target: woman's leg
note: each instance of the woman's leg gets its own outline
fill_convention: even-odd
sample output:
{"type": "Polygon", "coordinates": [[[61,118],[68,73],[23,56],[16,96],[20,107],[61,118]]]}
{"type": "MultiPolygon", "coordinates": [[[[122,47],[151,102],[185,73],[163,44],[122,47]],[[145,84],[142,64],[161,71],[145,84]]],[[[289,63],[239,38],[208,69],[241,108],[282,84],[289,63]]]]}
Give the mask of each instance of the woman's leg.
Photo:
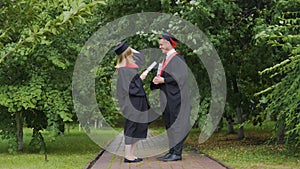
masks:
{"type": "Polygon", "coordinates": [[[130,152],[132,156],[136,159],[137,157],[136,156],[136,152],[137,142],[136,142],[132,144],[131,147],[131,152],[130,152]]]}
{"type": "Polygon", "coordinates": [[[127,144],[129,145],[125,145],[125,154],[124,155],[126,159],[130,160],[134,160],[135,158],[132,153],[132,144],[127,144]]]}

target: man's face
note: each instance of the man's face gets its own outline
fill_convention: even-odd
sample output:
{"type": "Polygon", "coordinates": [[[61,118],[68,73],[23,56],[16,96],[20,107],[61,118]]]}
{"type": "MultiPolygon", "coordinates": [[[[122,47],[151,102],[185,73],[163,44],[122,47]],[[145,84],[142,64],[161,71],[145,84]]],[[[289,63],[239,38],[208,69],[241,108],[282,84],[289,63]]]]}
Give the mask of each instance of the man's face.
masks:
{"type": "Polygon", "coordinates": [[[172,49],[172,47],[169,41],[168,41],[164,39],[160,39],[159,42],[159,47],[162,51],[162,53],[166,53],[172,49]]]}

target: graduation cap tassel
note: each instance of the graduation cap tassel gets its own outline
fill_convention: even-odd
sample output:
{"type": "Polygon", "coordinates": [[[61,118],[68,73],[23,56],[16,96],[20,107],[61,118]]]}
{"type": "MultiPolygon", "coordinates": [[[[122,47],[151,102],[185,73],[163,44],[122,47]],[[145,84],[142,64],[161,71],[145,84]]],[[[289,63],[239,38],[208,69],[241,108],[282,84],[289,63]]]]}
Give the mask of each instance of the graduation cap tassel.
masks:
{"type": "Polygon", "coordinates": [[[175,41],[171,38],[170,37],[171,44],[174,49],[178,44],[179,43],[175,41]]]}

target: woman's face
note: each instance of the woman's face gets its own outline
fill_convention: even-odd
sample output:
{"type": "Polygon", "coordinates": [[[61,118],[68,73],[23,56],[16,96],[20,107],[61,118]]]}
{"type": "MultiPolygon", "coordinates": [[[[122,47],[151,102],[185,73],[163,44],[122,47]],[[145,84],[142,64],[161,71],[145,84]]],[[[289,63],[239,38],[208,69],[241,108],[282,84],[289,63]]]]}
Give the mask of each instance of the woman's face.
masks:
{"type": "Polygon", "coordinates": [[[172,49],[172,47],[170,43],[170,42],[165,39],[160,39],[159,42],[159,47],[162,51],[162,53],[166,53],[172,49]]]}

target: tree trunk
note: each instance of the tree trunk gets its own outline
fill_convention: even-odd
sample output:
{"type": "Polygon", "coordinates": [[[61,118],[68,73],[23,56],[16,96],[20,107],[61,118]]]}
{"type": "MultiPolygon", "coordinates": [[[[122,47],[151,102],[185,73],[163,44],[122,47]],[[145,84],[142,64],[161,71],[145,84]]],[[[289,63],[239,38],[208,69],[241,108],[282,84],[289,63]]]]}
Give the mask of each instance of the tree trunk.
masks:
{"type": "Polygon", "coordinates": [[[97,129],[98,127],[98,120],[95,120],[94,123],[94,128],[97,129]]]}
{"type": "MultiPolygon", "coordinates": [[[[237,98],[237,106],[236,111],[238,120],[238,124],[242,124],[243,123],[242,112],[241,103],[241,99],[239,95],[239,91],[237,81],[236,82],[236,77],[234,77],[233,80],[233,88],[235,95],[239,96],[237,98]]],[[[240,139],[240,140],[244,138],[244,132],[243,127],[240,127],[238,130],[238,139],[240,139]]]]}
{"type": "Polygon", "coordinates": [[[285,136],[285,124],[283,120],[281,119],[278,121],[277,122],[276,137],[276,139],[277,143],[282,144],[283,144],[285,139],[284,140],[285,136]]]}
{"type": "Polygon", "coordinates": [[[16,112],[16,123],[17,133],[16,131],[17,139],[18,147],[18,151],[22,151],[23,149],[23,121],[22,112],[18,112],[17,114],[16,112]]]}
{"type": "MultiPolygon", "coordinates": [[[[238,124],[242,124],[243,123],[242,112],[242,108],[241,107],[237,107],[237,112],[238,124]]],[[[238,139],[242,140],[243,138],[244,140],[244,132],[243,127],[240,127],[238,130],[238,139]]]]}
{"type": "Polygon", "coordinates": [[[232,117],[231,116],[226,118],[228,125],[227,129],[228,127],[228,134],[234,134],[235,133],[234,130],[234,121],[232,117]]]}
{"type": "Polygon", "coordinates": [[[68,130],[68,134],[70,134],[71,123],[70,122],[66,124],[69,124],[67,125],[68,127],[67,132],[68,130]]]}

